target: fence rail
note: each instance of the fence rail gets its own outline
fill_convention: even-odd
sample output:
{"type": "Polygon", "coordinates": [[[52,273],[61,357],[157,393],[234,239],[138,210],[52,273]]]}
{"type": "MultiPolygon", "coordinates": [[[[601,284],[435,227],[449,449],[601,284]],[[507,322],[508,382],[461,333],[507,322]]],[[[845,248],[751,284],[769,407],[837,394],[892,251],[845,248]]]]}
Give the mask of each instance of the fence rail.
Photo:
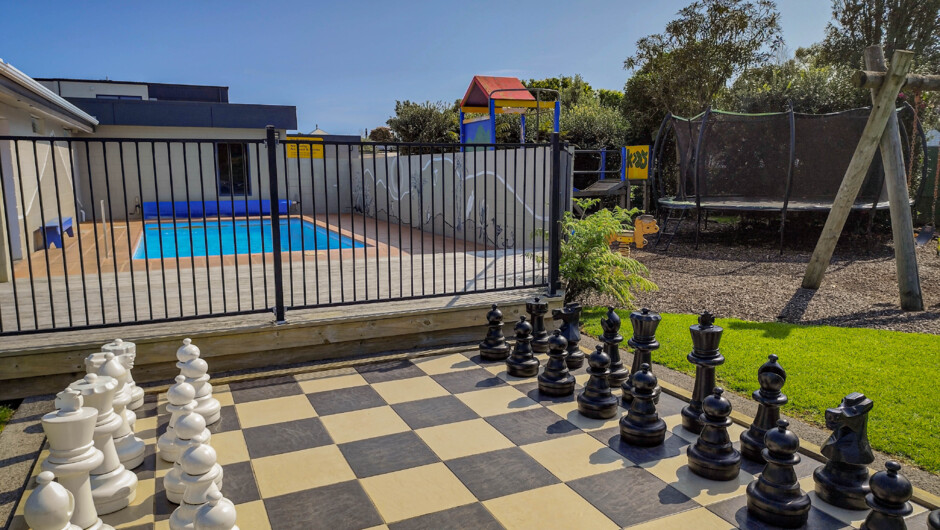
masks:
{"type": "Polygon", "coordinates": [[[287,319],[291,309],[408,299],[538,286],[557,289],[558,219],[570,199],[572,158],[555,136],[551,144],[432,144],[317,141],[279,138],[271,127],[254,138],[231,139],[81,138],[0,137],[0,331],[1,335],[273,311],[278,322],[287,319]]]}

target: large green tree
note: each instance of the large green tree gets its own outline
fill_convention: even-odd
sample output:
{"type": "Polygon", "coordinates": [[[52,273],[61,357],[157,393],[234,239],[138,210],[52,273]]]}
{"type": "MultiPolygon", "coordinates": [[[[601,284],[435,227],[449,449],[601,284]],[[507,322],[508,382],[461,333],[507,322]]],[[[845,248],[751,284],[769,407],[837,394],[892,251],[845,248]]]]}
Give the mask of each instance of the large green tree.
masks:
{"type": "Polygon", "coordinates": [[[448,105],[442,102],[429,102],[419,103],[406,100],[396,101],[395,110],[395,115],[387,120],[387,124],[393,133],[404,142],[455,143],[459,141],[458,113],[453,105],[448,105]]]}

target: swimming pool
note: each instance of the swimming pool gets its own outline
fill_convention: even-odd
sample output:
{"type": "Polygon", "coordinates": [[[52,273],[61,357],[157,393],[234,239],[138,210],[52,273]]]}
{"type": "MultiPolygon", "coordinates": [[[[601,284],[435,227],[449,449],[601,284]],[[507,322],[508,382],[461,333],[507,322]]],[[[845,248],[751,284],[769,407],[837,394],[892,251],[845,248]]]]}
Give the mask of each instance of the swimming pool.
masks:
{"type": "MultiPolygon", "coordinates": [[[[272,227],[271,220],[257,219],[150,223],[144,225],[144,232],[133,255],[134,259],[149,259],[212,256],[269,252],[273,250],[272,227]]],[[[362,243],[302,219],[280,219],[280,230],[281,250],[288,251],[342,249],[365,247],[362,243]]]]}

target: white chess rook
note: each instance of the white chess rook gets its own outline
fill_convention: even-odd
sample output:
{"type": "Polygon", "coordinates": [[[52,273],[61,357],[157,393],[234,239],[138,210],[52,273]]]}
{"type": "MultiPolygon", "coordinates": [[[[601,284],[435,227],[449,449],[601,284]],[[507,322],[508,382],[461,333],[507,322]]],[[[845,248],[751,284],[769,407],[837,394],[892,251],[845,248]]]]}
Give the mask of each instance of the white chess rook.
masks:
{"type": "Polygon", "coordinates": [[[50,455],[41,465],[42,471],[49,471],[59,478],[60,484],[73,494],[75,507],[71,519],[72,523],[85,530],[112,529],[102,523],[97,514],[92,496],[89,473],[100,466],[104,460],[103,454],[95,448],[93,440],[98,414],[96,409],[83,406],[83,399],[79,391],[69,388],[57,394],[57,402],[62,406],[58,410],[44,415],[41,421],[50,446],[50,455]]]}
{"type": "Polygon", "coordinates": [[[176,432],[176,427],[180,421],[189,422],[196,420],[188,416],[197,416],[202,423],[204,432],[208,438],[212,435],[205,427],[204,418],[194,411],[196,406],[194,399],[195,391],[191,385],[185,382],[185,377],[181,375],[176,377],[175,384],[170,387],[167,393],[168,404],[165,409],[172,414],[168,423],[166,431],[160,436],[157,443],[158,455],[164,461],[174,463],[178,460],[179,456],[189,445],[189,440],[181,440],[176,432]]]}
{"type": "Polygon", "coordinates": [[[109,343],[104,345],[100,348],[104,352],[112,352],[124,365],[128,372],[126,384],[131,397],[131,401],[126,408],[133,411],[136,410],[142,406],[144,399],[144,390],[137,386],[132,376],[132,371],[136,358],[136,344],[118,338],[109,343]]]}
{"type": "Polygon", "coordinates": [[[137,476],[122,465],[114,445],[114,434],[121,426],[122,420],[113,410],[113,400],[118,384],[116,379],[106,376],[98,376],[92,373],[86,375],[84,379],[72,383],[69,387],[81,393],[85,406],[95,408],[98,413],[94,434],[94,446],[102,452],[104,459],[101,465],[91,471],[90,479],[92,494],[97,513],[101,515],[112,513],[124,508],[135,498],[138,480],[137,476]]]}
{"type": "Polygon", "coordinates": [[[221,492],[213,490],[208,493],[208,502],[197,510],[194,525],[195,530],[240,530],[236,525],[236,511],[232,502],[222,496],[221,492]]]}
{"type": "Polygon", "coordinates": [[[187,338],[183,340],[183,346],[177,350],[177,361],[176,365],[181,371],[181,375],[186,376],[186,382],[192,385],[195,390],[195,399],[197,403],[195,411],[205,418],[207,425],[211,425],[220,420],[221,405],[212,395],[212,386],[209,382],[208,365],[206,361],[200,358],[200,349],[192,343],[191,339],[187,338]]]}
{"type": "Polygon", "coordinates": [[[75,509],[75,498],[66,488],[54,481],[55,477],[53,473],[48,471],[43,471],[37,477],[38,486],[30,495],[24,506],[24,517],[30,528],[34,530],[82,530],[79,526],[69,523],[75,509]]]}
{"type": "Polygon", "coordinates": [[[115,431],[113,435],[115,448],[121,463],[128,469],[134,469],[143,463],[145,449],[145,443],[134,434],[132,427],[126,420],[125,412],[134,413],[126,410],[131,397],[126,391],[126,381],[127,371],[123,364],[110,352],[106,352],[104,356],[105,362],[98,370],[98,376],[105,376],[114,378],[117,382],[117,388],[113,402],[114,413],[121,418],[121,425],[115,431]]]}
{"type": "Polygon", "coordinates": [[[194,530],[196,513],[204,505],[208,502],[210,493],[214,491],[220,491],[215,481],[222,472],[221,466],[217,462],[217,456],[215,450],[205,443],[205,437],[200,434],[194,439],[195,443],[180,456],[180,463],[183,472],[182,479],[185,486],[185,493],[179,507],[172,514],[169,521],[170,530],[194,530]]]}
{"type": "MultiPolygon", "coordinates": [[[[119,356],[111,352],[100,351],[89,355],[85,360],[86,372],[115,377],[113,373],[109,374],[102,373],[103,366],[109,361],[108,354],[112,355],[127,373],[124,377],[119,379],[119,387],[114,400],[124,403],[121,413],[131,430],[133,430],[136,422],[136,413],[128,407],[133,398],[127,386],[127,380],[129,372],[127,368],[127,363],[119,356]],[[123,380],[123,390],[121,386],[123,380]]],[[[114,366],[108,370],[115,371],[114,366]]]]}
{"type": "MultiPolygon", "coordinates": [[[[182,406],[183,412],[181,413],[174,430],[175,441],[174,446],[171,450],[178,455],[173,466],[164,477],[163,482],[166,495],[168,501],[179,505],[185,492],[185,485],[182,478],[183,474],[180,458],[185,451],[197,444],[197,440],[203,440],[198,443],[207,444],[210,438],[210,434],[206,427],[205,421],[202,416],[194,412],[195,403],[194,401],[182,406]]],[[[216,479],[217,486],[221,489],[223,475],[220,471],[216,479]]]]}

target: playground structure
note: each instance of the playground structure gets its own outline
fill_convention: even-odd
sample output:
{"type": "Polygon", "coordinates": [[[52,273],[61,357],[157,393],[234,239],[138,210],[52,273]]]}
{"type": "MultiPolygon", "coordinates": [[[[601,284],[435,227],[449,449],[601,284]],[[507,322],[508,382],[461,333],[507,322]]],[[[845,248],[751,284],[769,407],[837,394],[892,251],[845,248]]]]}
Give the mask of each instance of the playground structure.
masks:
{"type": "Polygon", "coordinates": [[[575,165],[574,175],[597,175],[599,179],[582,189],[574,188],[572,197],[581,198],[598,198],[614,196],[619,197],[618,201],[621,207],[631,208],[632,186],[635,182],[643,185],[643,211],[649,210],[649,180],[650,170],[648,145],[637,146],[627,146],[612,150],[608,149],[574,149],[575,165]],[[589,169],[578,169],[579,154],[582,161],[585,156],[596,156],[600,159],[597,168],[589,169]],[[617,154],[620,162],[618,168],[608,168],[608,156],[611,152],[617,154]],[[619,180],[615,178],[607,178],[607,174],[615,174],[619,176],[619,180]]]}
{"type": "Polygon", "coordinates": [[[553,110],[553,132],[558,133],[560,129],[560,104],[557,91],[543,88],[526,88],[517,77],[474,76],[461,102],[459,115],[460,133],[460,143],[496,144],[496,114],[520,114],[520,144],[525,143],[526,131],[526,112],[530,109],[536,109],[536,129],[540,124],[542,110],[553,110]],[[555,101],[542,101],[541,96],[547,92],[555,95],[555,101]],[[481,117],[467,118],[466,114],[485,114],[481,117]]]}
{"type": "Polygon", "coordinates": [[[659,227],[654,216],[647,214],[636,217],[633,230],[625,230],[610,238],[609,243],[612,249],[619,252],[624,255],[629,255],[629,245],[633,244],[640,250],[650,243],[644,236],[659,233],[659,227]]]}

